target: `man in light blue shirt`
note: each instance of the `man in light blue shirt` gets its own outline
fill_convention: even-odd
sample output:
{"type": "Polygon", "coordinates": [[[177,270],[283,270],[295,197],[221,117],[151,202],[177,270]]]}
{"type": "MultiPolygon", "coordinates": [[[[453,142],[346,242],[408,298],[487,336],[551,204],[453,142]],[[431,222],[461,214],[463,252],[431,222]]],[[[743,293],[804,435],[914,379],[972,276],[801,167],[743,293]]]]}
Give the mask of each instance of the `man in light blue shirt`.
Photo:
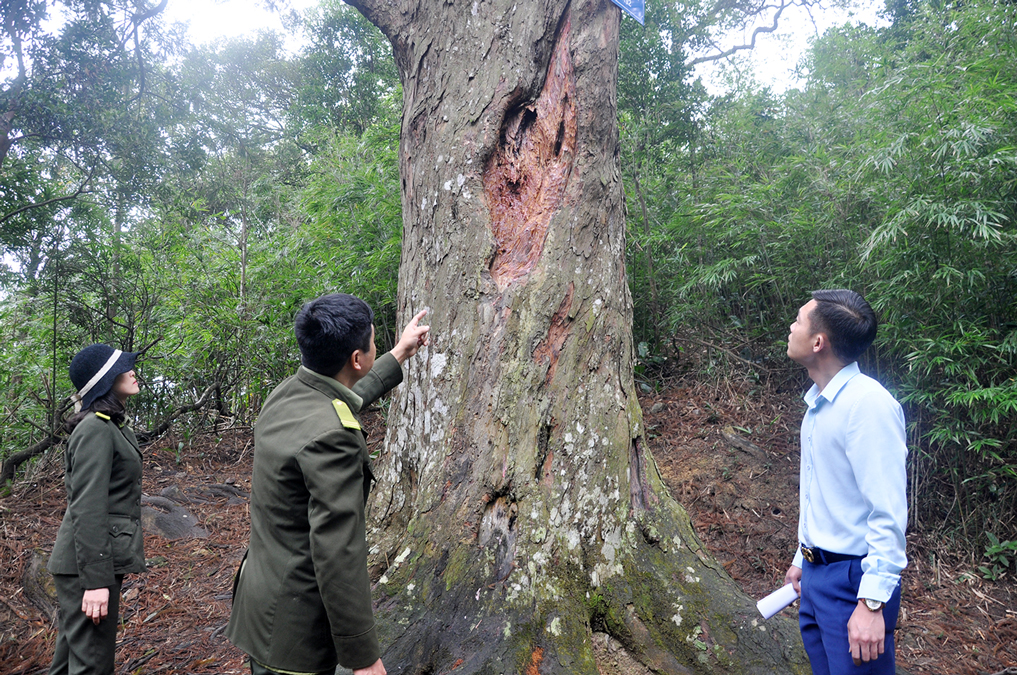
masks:
{"type": "Polygon", "coordinates": [[[813,291],[813,299],[800,308],[788,339],[788,357],[807,368],[814,384],[804,397],[808,407],[801,426],[799,548],[785,578],[801,594],[800,629],[815,675],[868,674],[893,675],[895,668],[893,635],[900,603],[900,574],[906,565],[905,532],[907,519],[905,422],[901,406],[878,382],[860,372],[856,360],[870,345],[876,336],[876,316],[867,302],[857,293],[847,290],[813,291]]]}

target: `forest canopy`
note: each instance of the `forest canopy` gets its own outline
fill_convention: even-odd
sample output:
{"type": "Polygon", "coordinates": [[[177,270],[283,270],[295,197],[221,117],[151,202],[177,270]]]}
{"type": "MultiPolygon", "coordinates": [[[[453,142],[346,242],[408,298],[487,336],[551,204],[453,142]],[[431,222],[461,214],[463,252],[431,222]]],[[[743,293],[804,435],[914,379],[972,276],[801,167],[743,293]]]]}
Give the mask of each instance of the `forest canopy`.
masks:
{"type": "MultiPolygon", "coordinates": [[[[693,78],[689,63],[704,39],[679,8],[648,3],[645,27],[623,20],[618,100],[627,206],[627,271],[633,296],[639,382],[651,389],[674,377],[750,379],[770,395],[799,396],[803,379],[784,354],[788,323],[813,288],[850,287],[866,295],[881,317],[880,337],[862,363],[903,401],[909,422],[912,527],[977,541],[1017,539],[1017,110],[1017,5],[978,0],[970,3],[887,2],[887,27],[840,26],[816,39],[802,66],[802,83],[781,95],[747,82],[714,96],[693,78]]],[[[0,305],[0,459],[58,440],[71,389],[66,364],[80,346],[96,341],[144,353],[138,368],[146,386],[131,410],[138,430],[157,430],[170,416],[186,435],[253,422],[266,395],[298,362],[291,321],[303,301],[340,289],[366,298],[376,311],[380,350],[392,344],[402,224],[398,156],[401,91],[388,42],[372,24],[338,0],[326,0],[302,19],[306,47],[294,56],[284,48],[284,36],[267,33],[205,47],[190,47],[153,1],[147,11],[125,2],[65,3],[67,20],[58,30],[43,22],[44,3],[22,0],[3,4],[0,45],[0,238],[5,252],[0,305]]]]}

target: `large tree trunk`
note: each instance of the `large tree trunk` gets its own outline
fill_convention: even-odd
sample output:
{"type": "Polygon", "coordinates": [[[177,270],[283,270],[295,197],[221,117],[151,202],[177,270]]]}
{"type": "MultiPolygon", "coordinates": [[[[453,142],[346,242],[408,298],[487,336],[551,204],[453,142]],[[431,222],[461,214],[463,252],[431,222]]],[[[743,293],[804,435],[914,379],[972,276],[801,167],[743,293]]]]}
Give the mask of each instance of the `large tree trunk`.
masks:
{"type": "Polygon", "coordinates": [[[349,0],[390,37],[404,88],[401,159],[404,235],[399,300],[401,318],[428,306],[432,345],[413,361],[389,412],[387,454],[379,463],[380,481],[370,506],[372,558],[385,663],[390,673],[597,673],[591,634],[605,630],[653,672],[795,673],[808,671],[795,626],[783,619],[762,623],[753,604],[702,547],[683,509],[669,497],[648,451],[632,374],[631,303],[624,266],[624,203],[619,174],[615,92],[620,11],[606,0],[474,0],[349,0]]]}

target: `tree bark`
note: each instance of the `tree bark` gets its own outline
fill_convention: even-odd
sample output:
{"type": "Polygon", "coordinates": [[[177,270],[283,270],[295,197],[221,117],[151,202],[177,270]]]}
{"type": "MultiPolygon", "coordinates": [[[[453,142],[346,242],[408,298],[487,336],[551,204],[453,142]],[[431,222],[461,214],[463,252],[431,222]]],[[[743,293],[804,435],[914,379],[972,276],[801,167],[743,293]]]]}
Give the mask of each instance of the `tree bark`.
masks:
{"type": "Polygon", "coordinates": [[[401,320],[428,306],[432,345],[407,364],[407,377],[390,406],[386,452],[376,466],[379,482],[369,507],[371,560],[386,669],[391,673],[597,673],[591,634],[599,629],[616,637],[636,659],[658,673],[808,673],[796,627],[784,619],[763,623],[750,600],[701,546],[682,507],[671,499],[648,451],[633,379],[632,309],[624,265],[624,202],[618,167],[616,87],[620,11],[607,0],[492,0],[458,3],[423,0],[349,0],[390,37],[404,90],[400,160],[404,231],[398,303],[401,320]]]}

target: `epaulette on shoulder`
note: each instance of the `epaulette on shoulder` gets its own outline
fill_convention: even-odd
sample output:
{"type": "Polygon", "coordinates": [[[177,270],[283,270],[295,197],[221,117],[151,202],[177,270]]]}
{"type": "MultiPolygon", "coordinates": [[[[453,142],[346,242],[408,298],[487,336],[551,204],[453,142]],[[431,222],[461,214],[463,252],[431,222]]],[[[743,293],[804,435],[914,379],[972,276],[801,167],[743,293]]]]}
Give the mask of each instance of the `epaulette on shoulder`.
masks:
{"type": "Polygon", "coordinates": [[[95,412],[94,414],[99,418],[106,421],[110,421],[111,420],[110,416],[107,415],[100,412],[95,412]]]}
{"type": "Polygon", "coordinates": [[[361,426],[352,412],[346,403],[337,398],[331,401],[344,428],[350,429],[361,430],[361,426]]]}

